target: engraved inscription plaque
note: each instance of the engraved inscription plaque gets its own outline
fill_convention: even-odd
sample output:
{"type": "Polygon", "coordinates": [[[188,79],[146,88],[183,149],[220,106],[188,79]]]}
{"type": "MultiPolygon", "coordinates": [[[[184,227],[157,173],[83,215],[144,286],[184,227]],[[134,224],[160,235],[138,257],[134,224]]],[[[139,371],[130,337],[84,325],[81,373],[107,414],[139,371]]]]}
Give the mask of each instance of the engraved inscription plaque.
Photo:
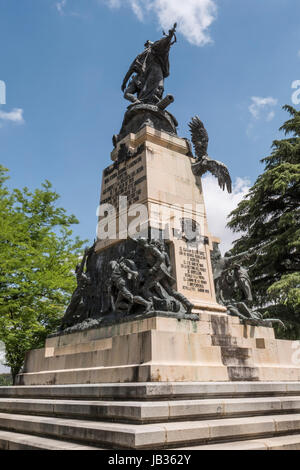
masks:
{"type": "Polygon", "coordinates": [[[104,177],[101,199],[101,204],[111,204],[117,211],[119,208],[119,196],[126,196],[128,207],[133,204],[141,202],[143,195],[143,185],[145,185],[146,177],[145,165],[143,160],[143,156],[140,155],[131,161],[130,160],[119,164],[115,167],[111,173],[104,177]]]}
{"type": "Polygon", "coordinates": [[[181,260],[181,268],[183,272],[183,283],[182,288],[184,291],[201,293],[210,294],[209,286],[207,279],[207,263],[206,254],[204,250],[198,249],[192,249],[188,248],[180,247],[179,251],[179,255],[181,260]]]}

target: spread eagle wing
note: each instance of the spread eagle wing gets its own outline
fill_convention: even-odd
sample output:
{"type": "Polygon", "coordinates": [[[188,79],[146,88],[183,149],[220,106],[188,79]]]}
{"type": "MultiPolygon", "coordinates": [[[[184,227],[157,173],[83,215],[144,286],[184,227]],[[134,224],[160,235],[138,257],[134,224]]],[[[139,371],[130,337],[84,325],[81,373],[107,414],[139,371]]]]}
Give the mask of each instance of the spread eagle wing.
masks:
{"type": "Polygon", "coordinates": [[[221,162],[212,159],[208,157],[207,152],[209,140],[208,134],[202,122],[198,116],[195,116],[191,121],[189,125],[191,132],[192,140],[195,150],[197,161],[192,166],[193,174],[201,176],[208,172],[214,175],[218,180],[219,185],[222,190],[227,189],[228,193],[232,193],[232,181],[226,165],[221,162]]]}
{"type": "Polygon", "coordinates": [[[192,140],[197,158],[201,158],[207,155],[208,144],[209,142],[209,137],[203,123],[198,116],[194,116],[189,124],[189,127],[191,132],[192,140]]]}
{"type": "Polygon", "coordinates": [[[207,172],[209,172],[217,178],[220,188],[223,190],[227,189],[228,193],[232,193],[232,181],[228,170],[226,166],[221,162],[211,159],[206,156],[200,161],[192,165],[193,174],[201,176],[207,172]]]}

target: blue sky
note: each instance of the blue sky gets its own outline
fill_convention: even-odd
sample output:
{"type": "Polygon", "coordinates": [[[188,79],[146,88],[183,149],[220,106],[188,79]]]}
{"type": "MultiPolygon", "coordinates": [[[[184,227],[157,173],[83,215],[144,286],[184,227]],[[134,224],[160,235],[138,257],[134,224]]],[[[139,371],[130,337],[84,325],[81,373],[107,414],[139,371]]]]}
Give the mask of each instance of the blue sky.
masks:
{"type": "Polygon", "coordinates": [[[142,49],[146,39],[154,40],[160,38],[162,29],[177,20],[179,25],[178,43],[173,48],[171,54],[171,76],[166,82],[166,91],[175,95],[175,103],[169,108],[179,121],[179,136],[188,136],[187,122],[197,113],[204,122],[210,135],[209,155],[227,164],[234,180],[238,179],[233,197],[225,196],[208,177],[205,184],[211,231],[229,240],[231,235],[224,231],[226,211],[231,210],[254,181],[263,168],[259,160],[268,154],[272,140],[278,136],[278,129],[287,116],[280,108],[286,103],[291,104],[292,82],[300,78],[300,4],[299,0],[184,0],[58,0],[0,0],[0,27],[1,51],[0,80],[5,81],[7,88],[6,104],[0,105],[0,162],[11,170],[11,186],[36,188],[47,177],[61,196],[61,205],[79,218],[81,224],[74,228],[75,234],[92,241],[95,235],[96,209],[99,198],[102,169],[110,164],[111,140],[113,134],[118,132],[128,103],[124,100],[120,89],[122,80],[132,60],[142,49]]]}

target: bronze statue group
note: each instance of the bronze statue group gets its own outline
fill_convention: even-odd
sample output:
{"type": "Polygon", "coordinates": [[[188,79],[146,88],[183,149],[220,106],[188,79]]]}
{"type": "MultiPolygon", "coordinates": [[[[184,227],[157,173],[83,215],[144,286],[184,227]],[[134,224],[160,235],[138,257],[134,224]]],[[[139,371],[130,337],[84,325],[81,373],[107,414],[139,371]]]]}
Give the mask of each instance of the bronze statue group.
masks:
{"type": "Polygon", "coordinates": [[[235,256],[231,255],[229,252],[222,256],[218,246],[215,246],[211,256],[212,261],[215,289],[218,303],[225,306],[229,314],[238,317],[244,322],[254,326],[270,326],[274,323],[279,323],[284,327],[283,321],[276,319],[263,318],[263,316],[258,309],[253,308],[253,299],[251,282],[248,270],[240,264],[241,260],[249,257],[250,253],[245,253],[235,256]]]}
{"type": "MultiPolygon", "coordinates": [[[[175,290],[174,285],[176,281],[172,276],[172,267],[165,242],[161,240],[150,240],[143,238],[138,238],[134,241],[137,247],[126,255],[109,261],[107,268],[106,293],[108,300],[108,308],[104,315],[114,315],[121,318],[131,315],[138,314],[145,315],[152,311],[157,311],[178,314],[185,318],[197,319],[192,314],[193,305],[185,296],[175,290]]],[[[82,261],[76,268],[77,285],[63,319],[61,329],[64,330],[82,322],[87,319],[88,306],[90,301],[89,296],[90,286],[94,285],[94,272],[89,270],[89,258],[93,255],[94,247],[86,250],[82,261]]]]}

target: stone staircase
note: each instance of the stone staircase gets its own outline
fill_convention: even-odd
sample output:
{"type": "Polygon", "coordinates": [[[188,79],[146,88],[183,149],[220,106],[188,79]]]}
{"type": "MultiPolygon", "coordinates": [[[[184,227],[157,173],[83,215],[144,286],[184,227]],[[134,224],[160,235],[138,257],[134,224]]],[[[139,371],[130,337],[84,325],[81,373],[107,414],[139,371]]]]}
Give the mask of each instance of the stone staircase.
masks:
{"type": "Polygon", "coordinates": [[[255,450],[300,449],[300,382],[245,382],[186,383],[154,383],[42,386],[0,387],[0,449],[90,450],[109,449],[142,449],[219,450],[255,450]]]}

